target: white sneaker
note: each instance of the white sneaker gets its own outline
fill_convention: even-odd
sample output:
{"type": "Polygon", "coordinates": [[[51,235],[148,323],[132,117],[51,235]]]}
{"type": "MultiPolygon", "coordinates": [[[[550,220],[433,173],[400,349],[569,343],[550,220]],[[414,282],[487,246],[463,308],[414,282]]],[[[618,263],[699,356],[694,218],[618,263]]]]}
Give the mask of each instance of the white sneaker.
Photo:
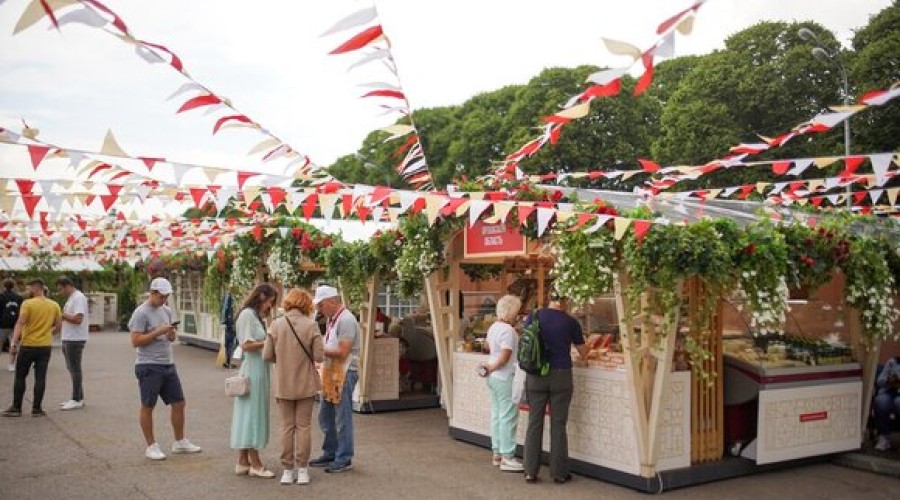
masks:
{"type": "Polygon", "coordinates": [[[67,405],[73,402],[75,400],[67,400],[59,403],[59,406],[62,407],[67,405]]]}
{"type": "Polygon", "coordinates": [[[500,470],[506,472],[522,472],[524,469],[522,462],[512,457],[508,458],[504,457],[501,462],[500,466],[500,470]]]}
{"type": "Polygon", "coordinates": [[[146,458],[153,460],[162,460],[166,459],[166,455],[162,452],[157,442],[153,444],[147,447],[145,454],[146,458]]]}
{"type": "Polygon", "coordinates": [[[280,483],[283,485],[288,485],[293,484],[295,479],[294,474],[294,469],[285,469],[281,478],[280,483]]]}
{"type": "Polygon", "coordinates": [[[61,410],[66,411],[80,409],[84,407],[83,401],[77,401],[71,400],[73,401],[69,401],[62,405],[61,410]]]}
{"type": "Polygon", "coordinates": [[[892,444],[890,440],[887,436],[883,435],[879,435],[877,441],[874,448],[879,451],[886,451],[892,449],[892,444]]]}
{"type": "Polygon", "coordinates": [[[202,448],[192,443],[186,438],[174,442],[172,446],[172,453],[198,453],[202,451],[202,448]]]}
{"type": "Polygon", "coordinates": [[[297,468],[297,477],[296,481],[298,485],[306,485],[310,483],[310,477],[307,468],[297,468]]]}

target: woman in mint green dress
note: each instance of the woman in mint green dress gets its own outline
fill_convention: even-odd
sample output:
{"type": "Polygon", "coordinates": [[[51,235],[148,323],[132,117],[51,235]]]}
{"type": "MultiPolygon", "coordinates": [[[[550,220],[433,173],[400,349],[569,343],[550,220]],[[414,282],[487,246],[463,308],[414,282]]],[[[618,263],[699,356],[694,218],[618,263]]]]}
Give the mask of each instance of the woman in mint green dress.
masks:
{"type": "Polygon", "coordinates": [[[261,355],[267,332],[262,318],[270,312],[277,299],[277,291],[270,283],[262,283],[256,287],[243,304],[235,325],[238,341],[244,353],[239,373],[249,378],[249,394],[234,398],[234,404],[230,443],[232,448],[239,451],[238,462],[235,468],[235,474],[267,478],[274,477],[274,473],[264,467],[260,460],[259,451],[267,445],[269,439],[270,377],[269,364],[263,360],[261,355]]]}

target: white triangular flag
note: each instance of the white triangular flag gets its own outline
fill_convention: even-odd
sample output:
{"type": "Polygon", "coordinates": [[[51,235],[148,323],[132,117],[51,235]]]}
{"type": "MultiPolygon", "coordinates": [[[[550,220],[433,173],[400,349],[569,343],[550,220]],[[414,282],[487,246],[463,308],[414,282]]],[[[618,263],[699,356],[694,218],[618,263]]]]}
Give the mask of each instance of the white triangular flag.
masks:
{"type": "Polygon", "coordinates": [[[491,202],[482,200],[476,200],[472,199],[470,203],[469,214],[469,227],[471,227],[478,221],[480,217],[484,212],[491,204],[491,202]]]}
{"type": "Polygon", "coordinates": [[[555,213],[554,209],[539,207],[537,210],[538,231],[537,236],[540,238],[547,229],[550,222],[555,213]]]}
{"type": "Polygon", "coordinates": [[[892,161],[893,153],[882,153],[878,154],[873,154],[868,156],[872,165],[873,171],[875,174],[875,186],[883,186],[886,181],[888,180],[887,173],[892,161]]]}
{"type": "Polygon", "coordinates": [[[813,163],[813,159],[808,158],[806,159],[798,159],[794,161],[794,167],[789,170],[786,174],[793,176],[799,176],[809,168],[813,163]]]}

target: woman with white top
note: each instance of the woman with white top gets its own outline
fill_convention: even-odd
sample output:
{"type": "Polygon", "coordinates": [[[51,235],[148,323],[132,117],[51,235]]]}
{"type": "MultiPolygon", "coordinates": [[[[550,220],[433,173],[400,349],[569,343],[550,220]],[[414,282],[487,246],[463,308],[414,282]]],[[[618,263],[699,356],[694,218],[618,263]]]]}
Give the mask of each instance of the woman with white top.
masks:
{"type": "Polygon", "coordinates": [[[521,307],[521,299],[512,295],[506,295],[499,300],[496,307],[497,319],[488,330],[487,339],[490,355],[488,363],[481,367],[482,376],[486,377],[491,396],[491,441],[493,454],[492,464],[507,472],[522,472],[523,464],[515,458],[518,405],[513,399],[513,381],[517,365],[516,355],[518,340],[517,333],[512,325],[521,307]]]}

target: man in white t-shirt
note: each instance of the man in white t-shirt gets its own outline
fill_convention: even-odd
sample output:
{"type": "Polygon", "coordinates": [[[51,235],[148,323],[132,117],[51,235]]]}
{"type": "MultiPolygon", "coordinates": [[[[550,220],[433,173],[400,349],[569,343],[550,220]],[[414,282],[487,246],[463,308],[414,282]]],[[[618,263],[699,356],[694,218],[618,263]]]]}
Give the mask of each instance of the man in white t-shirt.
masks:
{"type": "Polygon", "coordinates": [[[72,398],[61,405],[64,411],[79,409],[84,407],[84,399],[82,383],[82,356],[89,334],[88,301],[85,295],[75,287],[74,282],[69,278],[64,276],[57,279],[57,286],[60,293],[67,298],[62,311],[61,336],[63,353],[72,381],[72,398]]]}

